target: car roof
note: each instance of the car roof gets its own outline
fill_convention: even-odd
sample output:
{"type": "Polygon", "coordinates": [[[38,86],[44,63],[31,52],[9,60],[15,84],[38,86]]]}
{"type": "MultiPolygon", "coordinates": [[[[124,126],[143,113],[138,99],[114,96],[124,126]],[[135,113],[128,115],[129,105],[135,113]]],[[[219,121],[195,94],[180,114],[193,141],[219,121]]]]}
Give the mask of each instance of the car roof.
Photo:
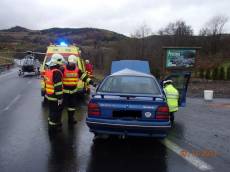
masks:
{"type": "Polygon", "coordinates": [[[131,76],[137,76],[150,77],[154,78],[152,75],[148,74],[133,70],[126,68],[122,70],[121,70],[110,75],[111,76],[128,76],[126,75],[131,76]]]}

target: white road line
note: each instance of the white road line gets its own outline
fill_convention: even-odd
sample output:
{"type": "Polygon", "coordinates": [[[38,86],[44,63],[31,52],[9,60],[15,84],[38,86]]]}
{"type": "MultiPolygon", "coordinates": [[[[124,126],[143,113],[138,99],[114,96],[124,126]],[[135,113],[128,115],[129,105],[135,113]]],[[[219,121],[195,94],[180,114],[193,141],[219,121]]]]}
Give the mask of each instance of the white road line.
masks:
{"type": "Polygon", "coordinates": [[[31,84],[33,82],[30,80],[26,83],[31,84]]]}
{"type": "Polygon", "coordinates": [[[10,72],[4,73],[0,75],[0,78],[2,78],[13,74],[17,72],[16,71],[15,69],[12,69],[10,72]]]}
{"type": "Polygon", "coordinates": [[[5,111],[9,110],[9,109],[16,101],[20,99],[21,95],[17,95],[8,105],[7,107],[2,110],[5,111]]]}
{"type": "Polygon", "coordinates": [[[0,78],[1,78],[5,77],[14,73],[15,72],[9,72],[11,73],[6,73],[1,75],[0,78]]]}
{"type": "Polygon", "coordinates": [[[183,158],[190,163],[199,169],[199,170],[204,171],[212,170],[214,168],[208,164],[197,157],[186,151],[187,154],[184,157],[182,153],[183,153],[184,149],[180,148],[178,145],[167,139],[164,139],[162,142],[166,147],[174,152],[178,155],[183,158]]]}

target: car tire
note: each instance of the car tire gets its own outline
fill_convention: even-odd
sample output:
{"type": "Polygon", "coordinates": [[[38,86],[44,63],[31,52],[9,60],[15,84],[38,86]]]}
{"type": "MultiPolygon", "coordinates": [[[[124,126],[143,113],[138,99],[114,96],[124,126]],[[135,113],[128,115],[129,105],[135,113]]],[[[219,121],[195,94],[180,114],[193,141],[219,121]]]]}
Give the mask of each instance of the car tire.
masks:
{"type": "Polygon", "coordinates": [[[107,134],[102,134],[94,133],[94,137],[93,140],[94,142],[98,140],[105,140],[109,138],[110,136],[107,134]]]}

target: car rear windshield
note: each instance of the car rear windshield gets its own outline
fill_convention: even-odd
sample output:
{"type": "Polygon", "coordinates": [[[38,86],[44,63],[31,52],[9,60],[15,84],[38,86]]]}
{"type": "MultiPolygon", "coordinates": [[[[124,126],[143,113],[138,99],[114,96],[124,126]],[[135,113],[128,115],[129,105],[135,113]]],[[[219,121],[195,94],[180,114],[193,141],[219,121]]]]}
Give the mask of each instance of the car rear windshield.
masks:
{"type": "Polygon", "coordinates": [[[160,91],[157,83],[154,79],[150,77],[130,76],[111,76],[105,80],[98,90],[99,92],[114,93],[118,93],[137,94],[150,94],[159,95],[160,93],[160,91]]]}

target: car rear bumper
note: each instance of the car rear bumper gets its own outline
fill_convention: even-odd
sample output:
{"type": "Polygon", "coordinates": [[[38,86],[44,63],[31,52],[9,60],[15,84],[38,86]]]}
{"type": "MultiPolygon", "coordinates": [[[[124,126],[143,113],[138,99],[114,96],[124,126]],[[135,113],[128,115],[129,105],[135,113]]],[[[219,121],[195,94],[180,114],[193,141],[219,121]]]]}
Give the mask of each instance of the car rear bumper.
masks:
{"type": "Polygon", "coordinates": [[[172,127],[171,126],[170,122],[162,122],[162,124],[158,124],[154,124],[151,122],[144,122],[116,120],[111,120],[97,119],[87,118],[86,121],[87,124],[90,129],[91,132],[103,134],[125,135],[136,136],[158,137],[165,137],[170,129],[172,127]]]}

